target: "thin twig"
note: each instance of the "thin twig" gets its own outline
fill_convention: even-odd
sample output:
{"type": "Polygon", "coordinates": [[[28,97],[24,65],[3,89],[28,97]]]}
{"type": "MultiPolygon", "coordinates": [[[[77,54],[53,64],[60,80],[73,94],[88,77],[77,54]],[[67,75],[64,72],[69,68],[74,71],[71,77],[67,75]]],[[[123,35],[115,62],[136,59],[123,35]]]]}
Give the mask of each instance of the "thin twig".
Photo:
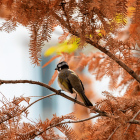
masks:
{"type": "Polygon", "coordinates": [[[107,140],[110,140],[111,138],[120,126],[116,127],[116,128],[111,134],[108,138],[107,140]]]}
{"type": "Polygon", "coordinates": [[[1,91],[0,93],[0,95],[1,93],[4,98],[6,102],[7,100],[7,104],[9,102],[6,97],[1,91]]]}
{"type": "MultiPolygon", "coordinates": [[[[140,110],[139,110],[130,121],[133,122],[136,117],[137,117],[140,112],[140,110]]],[[[124,133],[125,136],[127,131],[128,130],[131,125],[131,124],[130,122],[127,128],[124,133]]]]}
{"type": "Polygon", "coordinates": [[[122,112],[125,113],[133,107],[130,107],[125,110],[120,109],[118,110],[122,112]]]}
{"type": "Polygon", "coordinates": [[[54,94],[47,95],[35,101],[30,104],[25,108],[22,110],[20,114],[26,110],[31,106],[37,102],[41,100],[49,97],[54,95],[58,95],[56,93],[52,93],[54,94]]]}
{"type": "Polygon", "coordinates": [[[97,114],[97,115],[84,119],[76,121],[73,121],[61,122],[50,126],[45,130],[38,132],[40,133],[34,134],[33,138],[30,139],[36,138],[35,137],[40,135],[44,132],[50,129],[59,125],[65,124],[68,123],[78,123],[90,120],[97,117],[102,116],[102,114],[100,115],[101,114],[97,114]]]}
{"type": "Polygon", "coordinates": [[[43,96],[28,96],[29,98],[32,97],[45,97],[43,96]]]}

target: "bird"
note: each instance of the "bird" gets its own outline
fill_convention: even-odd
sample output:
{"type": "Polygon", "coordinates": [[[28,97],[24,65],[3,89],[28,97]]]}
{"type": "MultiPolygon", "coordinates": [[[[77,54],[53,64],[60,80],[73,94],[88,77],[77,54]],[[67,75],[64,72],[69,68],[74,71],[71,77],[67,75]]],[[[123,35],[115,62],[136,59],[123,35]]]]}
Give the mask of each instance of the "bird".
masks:
{"type": "Polygon", "coordinates": [[[86,96],[85,93],[84,87],[81,80],[80,79],[76,73],[70,69],[69,68],[68,64],[64,61],[63,61],[59,63],[58,63],[56,68],[54,69],[57,70],[59,72],[58,75],[58,84],[61,89],[67,92],[70,92],[71,94],[76,93],[76,98],[77,96],[78,93],[79,95],[86,106],[93,106],[93,105],[86,96]]]}

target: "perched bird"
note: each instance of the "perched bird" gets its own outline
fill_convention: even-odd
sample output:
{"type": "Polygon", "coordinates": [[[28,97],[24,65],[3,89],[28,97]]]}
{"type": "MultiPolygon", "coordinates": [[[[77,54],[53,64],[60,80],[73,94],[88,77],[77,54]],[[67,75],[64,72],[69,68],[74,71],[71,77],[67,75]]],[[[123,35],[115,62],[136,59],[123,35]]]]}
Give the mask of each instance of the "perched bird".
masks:
{"type": "Polygon", "coordinates": [[[86,106],[93,106],[91,102],[88,99],[85,94],[84,87],[81,80],[80,80],[78,76],[74,71],[70,70],[68,64],[64,61],[61,62],[57,64],[57,68],[54,70],[58,70],[59,74],[58,75],[58,83],[61,89],[67,92],[74,93],[76,93],[76,96],[78,93],[86,106]]]}

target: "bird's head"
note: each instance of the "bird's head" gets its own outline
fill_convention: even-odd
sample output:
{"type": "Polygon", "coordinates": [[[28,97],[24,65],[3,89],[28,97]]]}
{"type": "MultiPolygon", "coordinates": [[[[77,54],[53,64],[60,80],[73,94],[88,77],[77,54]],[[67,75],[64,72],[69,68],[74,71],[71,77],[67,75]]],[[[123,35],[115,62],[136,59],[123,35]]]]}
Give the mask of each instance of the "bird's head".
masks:
{"type": "Polygon", "coordinates": [[[64,61],[63,61],[59,63],[58,63],[56,68],[54,69],[60,71],[63,69],[69,69],[69,68],[68,64],[64,61]]]}

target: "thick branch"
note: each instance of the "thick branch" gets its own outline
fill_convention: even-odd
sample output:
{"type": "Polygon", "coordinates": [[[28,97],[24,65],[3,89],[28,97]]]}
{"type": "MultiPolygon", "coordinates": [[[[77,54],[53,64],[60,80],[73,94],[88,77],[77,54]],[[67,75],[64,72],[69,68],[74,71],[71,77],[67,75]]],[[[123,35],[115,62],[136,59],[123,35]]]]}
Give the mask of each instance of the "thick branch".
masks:
{"type": "Polygon", "coordinates": [[[62,4],[59,6],[62,6],[63,11],[66,18],[66,22],[68,25],[70,31],[71,29],[71,28],[69,20],[69,15],[67,14],[65,6],[66,2],[65,1],[60,3],[62,4]]]}
{"type": "Polygon", "coordinates": [[[105,50],[107,49],[101,46],[96,43],[95,43],[89,39],[87,38],[86,37],[86,42],[94,46],[98,49],[103,52],[111,58],[117,63],[124,69],[135,79],[140,83],[140,79],[138,75],[130,68],[119,59],[112,54],[112,53],[107,50],[105,50]]]}
{"type": "MultiPolygon", "coordinates": [[[[92,41],[88,38],[85,38],[85,41],[88,43],[92,45],[98,49],[102,52],[109,56],[111,58],[117,63],[124,69],[135,79],[140,83],[140,79],[138,75],[130,68],[126,65],[119,59],[105,48],[96,43],[92,41]]],[[[69,29],[69,27],[62,18],[61,18],[54,12],[53,11],[53,15],[61,24],[63,26],[66,28],[67,28],[68,31],[72,34],[78,37],[80,37],[80,36],[75,30],[69,29]]]]}

